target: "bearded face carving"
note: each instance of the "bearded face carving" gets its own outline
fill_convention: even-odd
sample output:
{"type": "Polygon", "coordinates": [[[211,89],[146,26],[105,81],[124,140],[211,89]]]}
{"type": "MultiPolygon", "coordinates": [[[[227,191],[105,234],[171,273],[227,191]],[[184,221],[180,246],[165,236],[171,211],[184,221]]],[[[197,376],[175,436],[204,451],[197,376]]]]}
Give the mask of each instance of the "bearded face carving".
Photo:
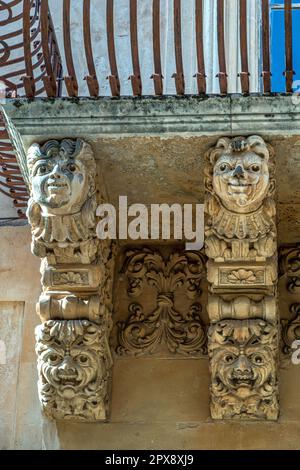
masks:
{"type": "Polygon", "coordinates": [[[209,332],[209,345],[210,363],[212,378],[212,414],[215,419],[252,418],[277,419],[278,413],[276,366],[277,336],[277,328],[262,320],[224,320],[211,326],[209,332]]]}
{"type": "Polygon", "coordinates": [[[66,139],[60,142],[53,140],[47,142],[41,147],[37,144],[33,144],[28,151],[28,164],[32,189],[32,197],[35,202],[39,204],[44,215],[58,215],[73,214],[79,212],[88,195],[94,193],[94,184],[91,182],[95,174],[95,162],[93,158],[90,146],[79,139],[75,140],[66,139]]]}
{"type": "Polygon", "coordinates": [[[213,189],[225,207],[229,210],[239,213],[246,213],[256,210],[261,204],[268,192],[269,186],[269,170],[268,166],[269,156],[269,150],[263,139],[257,136],[252,136],[246,139],[241,137],[230,140],[226,138],[220,139],[216,147],[211,154],[210,159],[213,169],[213,189]]]}
{"type": "Polygon", "coordinates": [[[54,321],[50,320],[37,327],[36,331],[39,378],[39,394],[45,412],[48,417],[56,419],[97,420],[106,419],[106,409],[108,392],[109,370],[111,366],[111,356],[105,335],[100,327],[86,320],[54,321]]]}

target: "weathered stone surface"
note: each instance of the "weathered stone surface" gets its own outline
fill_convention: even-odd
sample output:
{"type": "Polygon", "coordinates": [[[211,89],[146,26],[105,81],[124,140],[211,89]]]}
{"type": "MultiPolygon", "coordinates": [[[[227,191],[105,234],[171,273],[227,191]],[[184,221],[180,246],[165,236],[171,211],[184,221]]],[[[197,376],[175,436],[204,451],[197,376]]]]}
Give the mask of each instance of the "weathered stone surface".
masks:
{"type": "Polygon", "coordinates": [[[101,202],[105,192],[103,186],[96,192],[96,166],[92,148],[89,144],[80,139],[64,139],[60,140],[49,140],[42,145],[35,143],[29,147],[26,160],[30,193],[27,214],[32,230],[32,252],[43,260],[41,265],[43,292],[37,305],[37,312],[44,323],[36,328],[36,351],[38,355],[39,395],[43,410],[48,417],[54,419],[82,420],[91,421],[107,419],[109,412],[110,381],[112,362],[108,340],[112,324],[112,281],[114,266],[113,246],[111,241],[100,242],[96,236],[96,216],[97,200],[101,202]]]}
{"type": "Polygon", "coordinates": [[[0,387],[1,391],[0,398],[1,420],[0,433],[0,446],[1,450],[13,448],[15,437],[15,432],[16,412],[18,400],[18,384],[22,345],[20,339],[22,335],[24,306],[23,302],[0,302],[0,387]]]}
{"type": "Polygon", "coordinates": [[[279,412],[277,374],[278,341],[276,293],[277,269],[277,247],[275,191],[274,156],[272,147],[259,136],[243,137],[239,136],[231,139],[224,137],[219,139],[215,147],[209,150],[206,155],[205,181],[206,193],[205,207],[207,216],[205,226],[205,252],[209,259],[207,266],[207,278],[210,283],[210,294],[208,298],[208,312],[211,323],[208,334],[208,348],[212,380],[211,385],[211,414],[214,419],[262,419],[277,420],[279,412]],[[264,321],[267,317],[269,322],[264,321]]]}

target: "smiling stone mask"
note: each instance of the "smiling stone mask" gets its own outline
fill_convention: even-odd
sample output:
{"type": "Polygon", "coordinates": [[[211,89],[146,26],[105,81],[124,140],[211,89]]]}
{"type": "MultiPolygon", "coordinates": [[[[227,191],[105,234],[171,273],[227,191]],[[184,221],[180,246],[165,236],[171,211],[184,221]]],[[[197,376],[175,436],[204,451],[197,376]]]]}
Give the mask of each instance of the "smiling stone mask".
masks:
{"type": "Polygon", "coordinates": [[[65,139],[61,141],[51,140],[47,142],[42,146],[34,144],[29,148],[27,156],[31,187],[31,195],[33,200],[40,205],[43,215],[61,215],[78,213],[89,196],[94,192],[95,188],[93,180],[95,175],[96,169],[95,163],[90,145],[79,139],[73,140],[69,139],[65,139]]]}
{"type": "Polygon", "coordinates": [[[220,139],[210,156],[210,161],[213,167],[213,188],[216,194],[227,209],[235,212],[246,213],[256,210],[262,203],[268,192],[270,179],[268,166],[269,154],[269,150],[263,139],[258,136],[252,136],[248,138],[238,137],[233,139],[225,138],[220,139]]]}

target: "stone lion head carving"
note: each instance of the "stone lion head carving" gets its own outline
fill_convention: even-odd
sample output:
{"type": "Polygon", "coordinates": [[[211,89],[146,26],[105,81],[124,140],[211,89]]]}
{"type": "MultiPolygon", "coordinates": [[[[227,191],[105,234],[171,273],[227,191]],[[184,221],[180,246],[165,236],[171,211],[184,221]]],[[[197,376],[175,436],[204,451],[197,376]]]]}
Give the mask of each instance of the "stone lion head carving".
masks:
{"type": "Polygon", "coordinates": [[[209,352],[211,360],[212,384],[212,388],[215,394],[221,396],[229,392],[242,400],[254,394],[258,394],[262,398],[269,396],[274,392],[277,381],[276,374],[277,331],[276,327],[262,320],[223,320],[211,326],[209,330],[209,352]]]}
{"type": "Polygon", "coordinates": [[[257,136],[247,137],[223,138],[219,139],[215,147],[208,152],[207,155],[209,170],[207,174],[208,178],[207,185],[208,190],[215,193],[226,208],[231,211],[245,213],[256,210],[261,204],[264,199],[273,188],[272,176],[273,168],[270,162],[273,155],[271,147],[265,143],[261,137],[257,136]]]}
{"type": "Polygon", "coordinates": [[[96,166],[91,146],[80,139],[73,140],[69,139],[65,139],[61,141],[50,140],[41,146],[35,142],[28,150],[27,157],[27,163],[29,171],[31,195],[33,201],[38,204],[41,208],[43,215],[64,215],[73,214],[79,212],[88,198],[92,196],[95,191],[95,182],[96,166]]]}
{"type": "Polygon", "coordinates": [[[109,349],[105,336],[100,327],[87,320],[49,320],[36,328],[36,351],[38,356],[39,386],[40,399],[47,415],[51,417],[69,419],[73,417],[80,419],[96,419],[104,413],[103,407],[107,397],[107,383],[111,361],[109,349]]]}

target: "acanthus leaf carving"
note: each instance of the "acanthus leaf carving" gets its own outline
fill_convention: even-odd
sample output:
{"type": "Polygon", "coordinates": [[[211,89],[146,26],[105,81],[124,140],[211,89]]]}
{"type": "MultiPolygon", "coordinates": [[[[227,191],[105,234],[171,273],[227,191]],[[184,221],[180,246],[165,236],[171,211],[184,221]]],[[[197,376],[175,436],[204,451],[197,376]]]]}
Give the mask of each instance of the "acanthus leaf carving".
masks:
{"type": "Polygon", "coordinates": [[[166,261],[159,252],[146,249],[128,252],[124,268],[129,284],[128,295],[132,297],[140,296],[146,283],[154,288],[157,294],[156,302],[158,306],[151,312],[145,315],[141,305],[134,303],[129,306],[130,315],[127,321],[118,323],[118,335],[119,345],[117,349],[118,354],[124,355],[129,354],[137,355],[152,354],[157,352],[164,344],[171,353],[201,356],[206,353],[206,342],[205,331],[200,317],[201,307],[199,303],[192,304],[188,313],[182,314],[176,310],[174,303],[174,295],[178,288],[184,286],[186,294],[190,299],[194,299],[202,293],[200,285],[204,272],[204,258],[202,254],[194,252],[172,253],[166,261]]]}
{"type": "Polygon", "coordinates": [[[288,320],[285,319],[281,320],[281,324],[282,346],[282,354],[290,356],[292,352],[292,345],[295,340],[300,340],[300,303],[290,305],[290,311],[292,315],[292,318],[288,320]]]}

